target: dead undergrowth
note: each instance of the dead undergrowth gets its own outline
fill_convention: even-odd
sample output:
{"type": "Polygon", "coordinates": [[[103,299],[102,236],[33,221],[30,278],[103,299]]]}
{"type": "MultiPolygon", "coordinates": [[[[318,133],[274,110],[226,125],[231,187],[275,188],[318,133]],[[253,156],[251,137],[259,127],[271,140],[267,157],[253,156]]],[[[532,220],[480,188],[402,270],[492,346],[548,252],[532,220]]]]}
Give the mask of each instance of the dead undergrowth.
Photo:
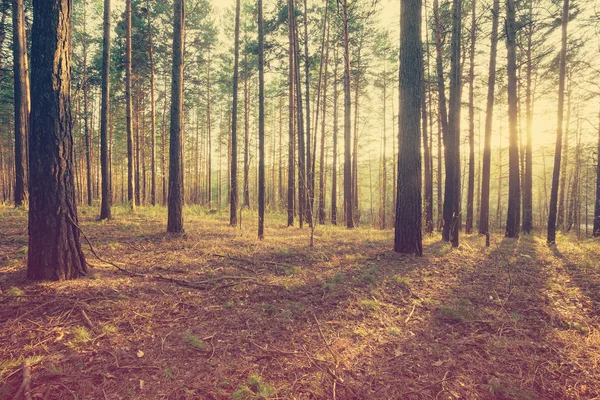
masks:
{"type": "Polygon", "coordinates": [[[424,258],[404,256],[390,252],[394,232],[361,228],[349,231],[341,227],[317,227],[314,248],[309,248],[309,229],[286,228],[282,220],[268,223],[265,242],[257,241],[253,216],[245,212],[243,230],[228,228],[226,215],[208,213],[198,208],[187,208],[185,236],[166,235],[166,210],[145,208],[131,214],[117,207],[114,221],[96,222],[94,208],[80,209],[80,224],[99,256],[135,273],[131,276],[95,259],[86,247],[87,260],[95,266],[88,278],[69,282],[29,283],[24,279],[27,244],[25,211],[0,206],[0,398],[12,398],[19,390],[34,399],[384,399],[485,398],[512,399],[597,398],[600,394],[600,243],[560,238],[557,248],[548,248],[542,238],[528,235],[514,241],[494,234],[490,248],[486,248],[484,237],[466,236],[460,249],[452,249],[436,237],[426,239],[424,258]]]}

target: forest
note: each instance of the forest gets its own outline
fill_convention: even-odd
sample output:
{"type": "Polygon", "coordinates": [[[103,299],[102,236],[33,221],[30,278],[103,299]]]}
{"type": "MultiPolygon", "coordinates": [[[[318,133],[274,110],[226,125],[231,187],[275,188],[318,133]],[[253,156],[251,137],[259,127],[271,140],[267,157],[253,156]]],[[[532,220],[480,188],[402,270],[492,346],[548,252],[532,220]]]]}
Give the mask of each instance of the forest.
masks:
{"type": "Polygon", "coordinates": [[[595,399],[600,394],[600,2],[587,0],[0,0],[0,399],[533,399],[595,399]]]}

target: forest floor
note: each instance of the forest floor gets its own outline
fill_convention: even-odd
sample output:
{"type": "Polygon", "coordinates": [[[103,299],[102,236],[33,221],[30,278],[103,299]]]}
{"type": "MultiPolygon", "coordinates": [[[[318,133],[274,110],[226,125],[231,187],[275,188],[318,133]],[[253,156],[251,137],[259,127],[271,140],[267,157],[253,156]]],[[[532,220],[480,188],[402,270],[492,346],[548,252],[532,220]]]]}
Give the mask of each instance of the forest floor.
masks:
{"type": "Polygon", "coordinates": [[[531,234],[515,240],[493,234],[489,249],[479,235],[464,236],[460,248],[454,249],[439,240],[439,234],[425,240],[423,258],[392,253],[393,231],[367,228],[316,227],[314,248],[309,247],[309,228],[286,228],[283,220],[269,219],[264,242],[256,240],[255,215],[245,212],[242,230],[228,227],[228,216],[192,207],[186,209],[185,236],[166,235],[166,209],[141,208],[133,214],[116,207],[113,221],[96,222],[96,208],[80,208],[80,224],[99,256],[139,275],[131,276],[95,258],[85,244],[88,261],[94,265],[88,278],[66,282],[27,283],[25,276],[27,245],[26,212],[0,205],[0,398],[11,398],[25,382],[33,399],[425,399],[484,398],[517,399],[598,398],[600,387],[600,242],[560,237],[556,247],[547,247],[543,238],[531,234]]]}

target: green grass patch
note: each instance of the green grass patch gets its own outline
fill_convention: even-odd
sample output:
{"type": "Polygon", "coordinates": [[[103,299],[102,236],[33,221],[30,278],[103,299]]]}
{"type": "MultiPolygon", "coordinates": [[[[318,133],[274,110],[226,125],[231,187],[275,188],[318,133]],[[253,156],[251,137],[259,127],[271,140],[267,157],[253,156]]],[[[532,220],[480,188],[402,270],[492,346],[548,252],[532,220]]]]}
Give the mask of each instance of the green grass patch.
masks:
{"type": "Polygon", "coordinates": [[[233,393],[232,400],[267,400],[273,398],[276,393],[275,387],[271,384],[267,382],[257,373],[251,373],[246,384],[241,386],[237,391],[233,393]]]}
{"type": "Polygon", "coordinates": [[[202,351],[207,349],[207,344],[202,340],[196,336],[188,332],[184,334],[183,339],[186,344],[194,349],[202,351]]]}

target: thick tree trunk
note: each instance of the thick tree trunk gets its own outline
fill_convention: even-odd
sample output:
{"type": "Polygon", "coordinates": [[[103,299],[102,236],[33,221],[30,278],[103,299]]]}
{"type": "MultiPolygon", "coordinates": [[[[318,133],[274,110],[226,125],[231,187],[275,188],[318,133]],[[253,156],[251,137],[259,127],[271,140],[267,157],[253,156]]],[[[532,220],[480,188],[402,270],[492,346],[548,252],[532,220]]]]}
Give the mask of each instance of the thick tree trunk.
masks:
{"type": "Polygon", "coordinates": [[[156,128],[155,94],[155,74],[154,67],[152,22],[150,18],[150,5],[148,0],[147,0],[148,16],[149,55],[150,77],[151,113],[150,121],[151,127],[151,180],[150,203],[153,207],[156,203],[156,128]]]}
{"type": "Polygon", "coordinates": [[[288,81],[288,109],[289,113],[288,120],[288,176],[287,199],[287,213],[288,215],[287,226],[292,226],[294,222],[295,181],[295,165],[294,154],[295,144],[294,123],[295,115],[294,100],[295,78],[295,62],[293,18],[293,0],[288,0],[288,34],[289,38],[288,57],[289,68],[288,81]]]}
{"type": "Polygon", "coordinates": [[[453,13],[451,48],[450,94],[449,99],[448,132],[444,137],[446,172],[446,178],[444,198],[444,218],[443,239],[452,242],[453,247],[458,247],[459,243],[460,208],[460,124],[461,96],[461,67],[460,63],[461,57],[460,35],[461,31],[461,6],[462,0],[453,0],[453,13]]]}
{"type": "Polygon", "coordinates": [[[600,237],[600,112],[599,114],[598,137],[598,146],[596,172],[596,193],[595,200],[594,213],[593,236],[596,237],[600,237]]]}
{"type": "Polygon", "coordinates": [[[183,158],[182,145],[183,105],[184,31],[184,0],[174,0],[173,47],[171,100],[170,145],[170,160],[168,217],[167,232],[172,233],[183,233],[183,196],[184,192],[183,181],[183,158]]]}
{"type": "MultiPolygon", "coordinates": [[[[294,61],[295,73],[296,103],[297,108],[298,138],[298,184],[299,188],[298,193],[299,197],[298,204],[299,226],[302,227],[307,215],[307,178],[306,174],[307,170],[306,166],[305,139],[304,120],[302,100],[300,72],[299,60],[300,56],[300,52],[298,34],[298,28],[294,14],[292,20],[293,25],[295,53],[294,61]]],[[[293,8],[293,2],[292,0],[292,10],[293,8]]]]}
{"type": "Polygon", "coordinates": [[[110,67],[110,13],[111,7],[110,0],[104,0],[103,33],[103,52],[102,59],[101,114],[100,134],[101,146],[101,165],[102,185],[101,202],[100,219],[110,219],[111,215],[112,193],[110,167],[108,134],[109,110],[109,103],[110,83],[109,79],[110,67]]]}
{"type": "Polygon", "coordinates": [[[337,185],[338,163],[338,100],[339,96],[338,85],[338,52],[337,45],[334,49],[334,64],[333,87],[333,121],[332,154],[332,162],[331,207],[331,221],[332,225],[337,225],[337,185]]]}
{"type": "Polygon", "coordinates": [[[323,111],[321,123],[320,159],[319,180],[319,194],[318,219],[320,224],[324,224],[326,219],[325,206],[325,148],[325,131],[326,125],[327,103],[328,66],[329,62],[329,27],[326,14],[325,24],[327,25],[327,40],[324,45],[326,46],[325,53],[325,60],[324,65],[325,67],[323,81],[323,98],[322,103],[323,111]]]}
{"type": "Polygon", "coordinates": [[[351,119],[350,78],[350,67],[348,15],[348,7],[347,0],[343,0],[343,36],[344,58],[344,208],[346,224],[347,228],[354,228],[354,220],[353,216],[354,212],[352,184],[351,157],[351,119]]]}
{"type": "Polygon", "coordinates": [[[15,138],[14,153],[15,178],[14,189],[14,201],[16,207],[22,206],[26,199],[27,195],[27,185],[28,181],[27,176],[27,153],[29,130],[29,105],[28,101],[29,97],[29,93],[27,64],[27,48],[25,31],[24,0],[12,0],[13,24],[13,49],[14,71],[14,134],[15,138]]]}
{"type": "Polygon", "coordinates": [[[258,162],[259,166],[258,173],[258,238],[263,240],[264,236],[265,198],[265,115],[264,92],[264,44],[263,21],[263,4],[262,0],[258,0],[258,18],[257,22],[258,32],[258,62],[259,84],[259,115],[258,120],[259,158],[258,162]]]}
{"type": "Polygon", "coordinates": [[[518,100],[517,96],[516,35],[515,8],[515,0],[506,0],[507,11],[506,34],[507,51],[508,99],[509,135],[509,187],[507,219],[505,236],[511,238],[519,236],[520,228],[520,203],[521,199],[520,186],[519,157],[519,149],[517,125],[517,114],[518,100]]]}
{"type": "Polygon", "coordinates": [[[424,157],[424,162],[425,166],[424,173],[424,181],[425,203],[424,207],[425,211],[425,230],[428,234],[433,232],[433,190],[432,181],[433,179],[431,167],[431,156],[429,143],[427,111],[426,96],[426,86],[424,68],[421,75],[421,106],[422,130],[424,157]]]}
{"type": "Polygon", "coordinates": [[[235,23],[234,56],[233,85],[233,98],[232,105],[231,128],[231,155],[230,178],[230,226],[235,227],[237,223],[238,193],[237,164],[237,153],[238,147],[237,143],[238,97],[239,61],[239,44],[240,22],[240,6],[241,0],[236,0],[235,23]]]}
{"type": "Polygon", "coordinates": [[[306,108],[305,112],[306,116],[306,123],[305,127],[306,131],[306,181],[306,197],[307,201],[306,208],[306,220],[308,224],[312,226],[313,220],[314,196],[314,171],[312,167],[313,161],[312,163],[314,149],[311,149],[311,131],[310,108],[310,82],[309,80],[310,62],[308,46],[308,15],[307,0],[304,0],[304,54],[305,58],[304,62],[305,70],[305,100],[306,108]]]}
{"type": "Polygon", "coordinates": [[[125,64],[126,76],[125,89],[126,111],[126,124],[127,146],[127,200],[132,211],[135,209],[135,200],[134,195],[135,191],[134,182],[134,144],[133,137],[132,114],[132,95],[131,58],[132,54],[131,31],[131,6],[132,0],[126,0],[126,9],[125,13],[126,21],[126,45],[125,64]]]}
{"type": "MultiPolygon", "coordinates": [[[[532,45],[533,25],[530,21],[527,31],[527,44],[525,52],[526,60],[526,128],[527,140],[525,152],[525,160],[523,186],[523,212],[522,231],[529,234],[533,228],[533,210],[532,203],[533,199],[532,188],[532,117],[533,111],[532,96],[532,45]]],[[[533,19],[533,2],[530,2],[529,9],[529,18],[533,19]]]]}
{"type": "Polygon", "coordinates": [[[557,124],[557,129],[555,151],[553,175],[549,209],[547,240],[548,244],[554,244],[556,237],[556,220],[557,214],[558,192],[560,173],[562,149],[564,98],[566,67],[567,43],[567,28],[569,12],[569,0],[564,0],[563,4],[562,21],[562,31],[561,46],[560,63],[559,80],[558,101],[557,124]]]}
{"type": "Polygon", "coordinates": [[[474,120],[474,84],[475,72],[474,74],[475,62],[476,28],[476,0],[471,0],[471,22],[469,63],[469,151],[469,160],[467,198],[467,211],[465,229],[466,234],[472,233],[473,227],[474,206],[475,172],[475,152],[474,139],[475,135],[474,120]]]}
{"type": "Polygon", "coordinates": [[[85,138],[86,156],[87,190],[87,202],[88,206],[92,205],[93,198],[92,179],[92,145],[90,135],[90,125],[89,118],[90,114],[89,105],[89,88],[87,72],[87,43],[86,20],[87,20],[86,13],[86,2],[84,2],[84,6],[83,27],[84,31],[83,40],[83,58],[82,63],[83,63],[82,86],[84,105],[84,126],[85,138]]]}
{"type": "Polygon", "coordinates": [[[558,229],[564,229],[565,225],[565,212],[567,205],[568,197],[566,196],[567,190],[567,181],[569,162],[569,151],[570,131],[571,109],[571,81],[566,76],[567,98],[566,120],[564,124],[562,155],[559,189],[557,224],[558,229]]]}
{"type": "MultiPolygon", "coordinates": [[[[250,207],[249,190],[249,101],[248,76],[248,70],[245,71],[244,86],[244,154],[244,171],[243,194],[243,206],[248,208],[250,207]]],[[[247,54],[244,55],[245,60],[244,65],[247,65],[247,54]]]]}
{"type": "Polygon", "coordinates": [[[499,0],[494,0],[492,11],[492,21],[491,44],[489,69],[488,78],[488,87],[486,109],[486,114],[484,140],[484,147],[482,165],[482,175],[480,208],[479,231],[480,234],[489,235],[489,216],[490,194],[491,151],[492,128],[493,120],[493,111],[495,95],[496,65],[498,34],[499,4],[499,0]]]}
{"type": "Polygon", "coordinates": [[[422,90],[423,85],[422,78],[423,69],[422,60],[421,27],[421,0],[402,2],[400,27],[401,31],[399,83],[400,100],[399,111],[399,149],[397,195],[394,252],[423,255],[421,223],[422,212],[421,195],[421,151],[420,118],[422,90]]]}
{"type": "Polygon", "coordinates": [[[70,100],[71,68],[70,40],[71,36],[72,0],[33,0],[32,52],[32,62],[31,89],[32,101],[30,147],[30,190],[28,266],[27,275],[29,279],[38,280],[48,279],[52,280],[73,279],[87,274],[87,264],[79,242],[73,173],[73,138],[71,128],[71,104],[70,100]]]}

